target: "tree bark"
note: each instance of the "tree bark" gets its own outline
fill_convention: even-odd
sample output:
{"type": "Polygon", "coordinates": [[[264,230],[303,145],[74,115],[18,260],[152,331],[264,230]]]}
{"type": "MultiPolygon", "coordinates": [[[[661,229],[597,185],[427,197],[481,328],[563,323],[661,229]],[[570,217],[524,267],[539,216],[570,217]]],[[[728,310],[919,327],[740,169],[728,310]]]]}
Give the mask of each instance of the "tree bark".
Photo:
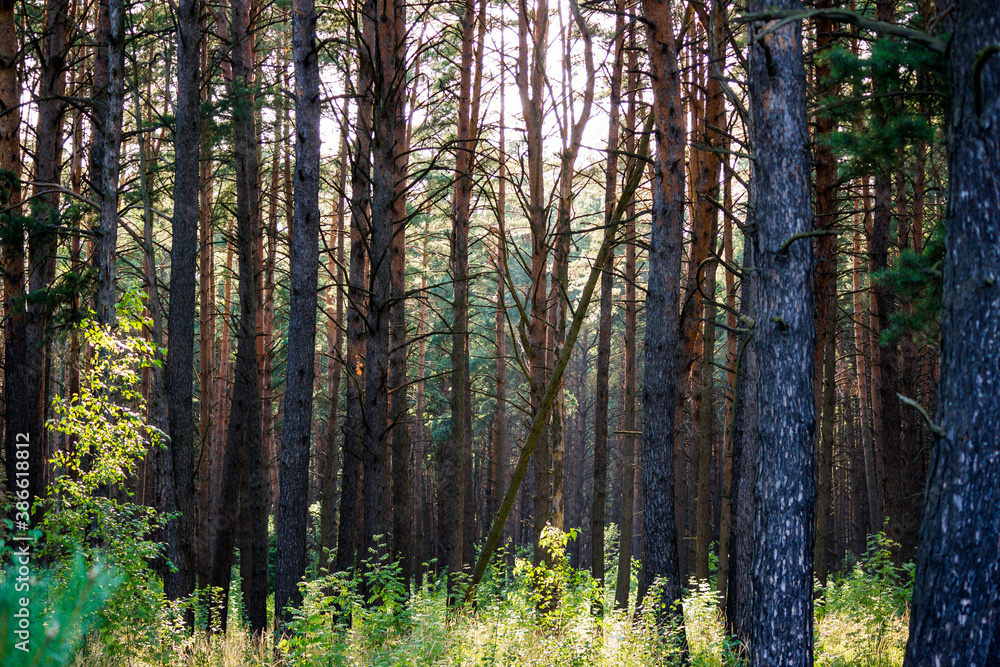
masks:
{"type": "MultiPolygon", "coordinates": [[[[828,571],[826,553],[829,534],[829,520],[832,512],[833,466],[834,384],[836,337],[836,275],[837,271],[836,238],[832,233],[837,220],[838,167],[836,157],[824,140],[836,129],[834,120],[820,114],[816,121],[816,143],[812,154],[816,176],[816,199],[814,205],[816,228],[828,233],[815,240],[815,250],[817,258],[814,278],[815,292],[814,326],[816,333],[816,344],[814,352],[814,401],[817,421],[821,426],[816,444],[817,498],[814,561],[817,578],[821,586],[826,586],[828,571]]],[[[836,22],[820,17],[816,23],[816,51],[826,51],[835,45],[836,22]]],[[[830,80],[830,66],[824,61],[819,61],[815,71],[818,97],[837,93],[837,84],[830,80]]],[[[821,8],[832,6],[832,0],[823,0],[821,8]]]]}
{"type": "MultiPolygon", "coordinates": [[[[355,91],[358,106],[355,127],[355,144],[351,167],[351,229],[347,303],[346,411],[344,429],[342,484],[335,570],[353,572],[362,556],[361,547],[361,498],[364,470],[362,462],[363,450],[362,442],[364,427],[362,412],[366,334],[365,322],[366,300],[365,278],[368,255],[366,250],[371,192],[370,163],[372,112],[371,93],[371,75],[368,67],[358,67],[358,84],[355,91]]],[[[361,44],[361,35],[355,35],[357,45],[361,44]]]]}
{"type": "Polygon", "coordinates": [[[653,94],[656,148],[653,183],[652,228],[649,251],[645,359],[643,471],[646,572],[650,581],[663,580],[660,599],[653,602],[659,616],[683,619],[677,537],[674,509],[674,458],[675,416],[678,400],[679,299],[684,207],[684,148],[685,140],[680,93],[680,75],[669,0],[643,0],[642,8],[646,26],[653,94]]]}
{"type": "Polygon", "coordinates": [[[115,325],[118,204],[121,140],[124,100],[124,42],[125,38],[124,15],[126,11],[123,0],[101,0],[98,24],[98,51],[106,69],[95,67],[95,101],[97,116],[100,120],[99,133],[92,136],[92,141],[100,144],[100,179],[94,177],[92,161],[92,181],[99,184],[100,220],[98,252],[97,318],[103,324],[115,325]],[[98,77],[98,72],[103,72],[104,76],[98,77]]]}
{"type": "MultiPolygon", "coordinates": [[[[12,495],[17,493],[16,453],[19,433],[31,433],[24,429],[30,422],[33,405],[26,396],[28,343],[25,328],[26,323],[24,298],[26,285],[24,232],[26,223],[22,216],[21,194],[20,103],[22,88],[18,74],[20,47],[14,10],[15,0],[3,0],[0,4],[0,112],[0,169],[4,179],[0,183],[0,201],[3,207],[9,209],[0,219],[4,227],[0,256],[2,260],[4,296],[3,312],[4,320],[3,373],[5,444],[5,470],[6,488],[12,495]]],[[[29,447],[28,501],[30,506],[41,491],[41,433],[36,431],[34,437],[38,439],[34,447],[29,447]]]]}
{"type": "MultiPolygon", "coordinates": [[[[759,452],[755,476],[754,551],[750,575],[752,586],[750,641],[750,662],[754,665],[812,665],[813,655],[813,551],[815,494],[814,467],[815,418],[813,400],[813,257],[810,239],[795,237],[811,230],[809,139],[806,120],[806,95],[800,23],[793,23],[765,33],[763,23],[750,24],[749,94],[754,161],[752,175],[755,244],[755,321],[753,335],[757,358],[756,424],[759,452]]],[[[767,0],[754,0],[750,11],[766,10],[767,0]]],[[[796,0],[786,0],[778,5],[786,10],[799,7],[796,0]]]]}
{"type": "Polygon", "coordinates": [[[316,49],[316,12],[313,0],[294,0],[292,7],[293,53],[295,76],[295,164],[293,233],[291,243],[290,310],[288,330],[288,353],[281,455],[279,503],[276,519],[277,546],[275,607],[279,628],[291,621],[291,609],[302,603],[298,584],[305,573],[307,561],[307,541],[309,468],[315,364],[316,312],[318,304],[318,280],[320,217],[319,212],[320,112],[318,56],[316,49]]]}
{"type": "Polygon", "coordinates": [[[231,564],[238,509],[243,504],[249,509],[243,528],[248,531],[249,553],[241,552],[241,562],[249,561],[250,578],[244,581],[243,596],[253,634],[265,630],[268,584],[266,495],[267,487],[262,450],[261,399],[255,342],[260,289],[258,269],[259,209],[258,147],[253,108],[253,90],[250,13],[249,0],[232,0],[231,19],[233,84],[230,92],[233,102],[237,198],[236,213],[239,265],[239,291],[240,313],[237,337],[237,353],[230,414],[223,465],[216,542],[211,578],[212,587],[222,588],[222,603],[228,603],[231,564]],[[250,498],[239,498],[244,492],[250,498]]]}
{"type": "Polygon", "coordinates": [[[194,478],[195,430],[193,400],[194,334],[199,214],[200,91],[199,84],[201,27],[198,0],[184,0],[177,5],[178,45],[175,156],[174,213],[172,223],[172,235],[168,327],[170,338],[165,369],[165,383],[170,447],[164,471],[167,475],[164,484],[167,501],[165,512],[180,512],[180,516],[167,525],[167,556],[177,568],[176,572],[168,569],[164,575],[164,592],[171,601],[190,595],[195,589],[196,559],[196,516],[194,478]]]}
{"type": "Polygon", "coordinates": [[[965,1],[958,2],[958,16],[950,48],[951,96],[948,141],[949,184],[942,308],[943,347],[936,432],[918,554],[909,637],[904,666],[943,665],[976,667],[1000,664],[1000,525],[995,518],[1000,514],[1000,413],[996,408],[1000,395],[1000,379],[995,352],[1000,344],[1000,242],[1000,169],[995,156],[1000,154],[1000,106],[996,103],[1000,90],[1000,14],[996,4],[965,1]]]}

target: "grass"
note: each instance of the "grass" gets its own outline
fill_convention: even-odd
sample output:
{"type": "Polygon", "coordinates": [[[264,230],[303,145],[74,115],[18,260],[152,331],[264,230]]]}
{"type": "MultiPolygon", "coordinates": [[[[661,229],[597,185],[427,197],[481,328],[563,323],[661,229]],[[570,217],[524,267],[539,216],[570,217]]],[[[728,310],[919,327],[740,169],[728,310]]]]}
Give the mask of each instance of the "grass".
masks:
{"type": "MultiPolygon", "coordinates": [[[[472,667],[641,666],[678,664],[679,656],[670,633],[663,635],[648,616],[612,610],[612,600],[608,596],[603,618],[592,613],[596,589],[586,574],[567,569],[561,572],[559,607],[551,614],[539,613],[528,564],[520,563],[513,580],[485,582],[477,610],[449,608],[444,584],[427,580],[404,604],[403,592],[377,587],[393,581],[395,569],[387,565],[372,581],[381,605],[363,606],[354,583],[335,575],[306,584],[304,608],[296,621],[297,639],[282,645],[287,665],[297,667],[329,666],[472,667]]],[[[860,566],[828,589],[825,603],[816,606],[816,664],[825,667],[886,667],[901,665],[906,636],[907,615],[888,608],[896,592],[860,566]]],[[[163,631],[141,651],[110,653],[96,636],[77,658],[78,667],[250,667],[280,664],[270,642],[256,644],[238,622],[227,634],[214,636],[163,631]]],[[[720,667],[733,664],[715,594],[709,583],[692,584],[683,603],[691,663],[696,667],[720,667]]]]}

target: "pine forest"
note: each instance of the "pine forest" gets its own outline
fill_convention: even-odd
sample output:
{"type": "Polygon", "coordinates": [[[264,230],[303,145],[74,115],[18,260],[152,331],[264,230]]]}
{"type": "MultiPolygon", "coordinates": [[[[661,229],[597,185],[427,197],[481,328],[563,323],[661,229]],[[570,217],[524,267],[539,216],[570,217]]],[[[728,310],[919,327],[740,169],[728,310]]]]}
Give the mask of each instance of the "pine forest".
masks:
{"type": "Polygon", "coordinates": [[[467,666],[996,667],[1000,664],[1000,0],[0,0],[0,438],[0,663],[5,667],[467,666]]]}

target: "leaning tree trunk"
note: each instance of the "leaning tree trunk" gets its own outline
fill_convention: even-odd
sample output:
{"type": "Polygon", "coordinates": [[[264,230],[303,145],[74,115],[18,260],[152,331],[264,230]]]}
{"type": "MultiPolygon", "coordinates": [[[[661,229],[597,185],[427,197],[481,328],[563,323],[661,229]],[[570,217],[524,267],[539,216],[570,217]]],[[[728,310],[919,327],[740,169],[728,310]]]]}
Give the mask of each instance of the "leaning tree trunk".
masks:
{"type": "MultiPolygon", "coordinates": [[[[765,32],[763,21],[751,23],[749,83],[752,145],[755,156],[750,186],[755,192],[755,271],[750,279],[756,283],[753,337],[757,360],[757,440],[759,449],[755,481],[754,550],[750,575],[753,594],[750,635],[750,664],[755,665],[812,665],[813,655],[813,553],[815,482],[813,478],[815,417],[813,403],[813,253],[809,234],[811,227],[809,139],[806,118],[806,95],[800,22],[765,32]]],[[[751,11],[766,11],[769,0],[754,0],[751,11]]],[[[786,0],[778,6],[790,10],[801,6],[794,0],[786,0]]]]}
{"type": "Polygon", "coordinates": [[[291,621],[291,607],[299,607],[301,596],[298,584],[304,575],[307,563],[307,540],[310,442],[315,364],[316,313],[318,302],[319,233],[319,205],[320,111],[318,55],[316,49],[316,12],[313,0],[294,0],[292,9],[296,104],[295,120],[296,154],[294,190],[294,212],[291,254],[290,309],[287,346],[288,352],[283,430],[282,436],[279,501],[276,521],[277,543],[275,609],[281,626],[291,621]]]}
{"type": "Polygon", "coordinates": [[[1000,410],[1000,373],[995,352],[1000,348],[1000,195],[1000,103],[1000,8],[996,2],[983,3],[960,1],[957,23],[951,45],[951,104],[948,144],[949,185],[942,309],[943,348],[936,434],[919,546],[909,637],[904,665],[911,667],[936,665],[983,667],[1000,664],[1000,502],[1000,410]]]}

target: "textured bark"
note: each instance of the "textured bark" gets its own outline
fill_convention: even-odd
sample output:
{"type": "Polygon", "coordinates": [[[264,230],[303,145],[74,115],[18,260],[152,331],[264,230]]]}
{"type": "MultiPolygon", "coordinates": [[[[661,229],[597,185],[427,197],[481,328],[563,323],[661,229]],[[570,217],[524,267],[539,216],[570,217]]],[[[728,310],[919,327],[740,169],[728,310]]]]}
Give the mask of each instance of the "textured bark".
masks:
{"type": "Polygon", "coordinates": [[[646,23],[652,85],[656,148],[653,183],[652,226],[649,251],[645,359],[643,466],[646,572],[650,581],[663,580],[662,597],[653,603],[658,614],[680,620],[683,616],[674,506],[674,459],[675,415],[678,399],[679,298],[684,208],[684,134],[676,42],[672,31],[671,8],[669,0],[643,0],[642,9],[646,23]]]}
{"type": "MultiPolygon", "coordinates": [[[[816,266],[814,277],[815,295],[814,326],[816,333],[816,343],[814,351],[814,398],[817,422],[822,424],[816,444],[817,493],[816,530],[814,557],[816,576],[822,586],[826,585],[828,572],[826,554],[832,505],[833,436],[834,412],[834,364],[836,340],[836,279],[837,265],[835,236],[828,234],[818,237],[815,242],[816,266]]],[[[824,141],[836,128],[832,118],[821,115],[816,119],[816,144],[812,153],[816,177],[814,210],[817,231],[833,232],[837,217],[837,162],[832,150],[824,141]]],[[[838,25],[829,19],[819,18],[816,23],[816,49],[821,52],[827,51],[835,42],[834,33],[838,25]]],[[[836,83],[830,81],[830,67],[825,61],[819,61],[815,71],[817,96],[828,96],[837,92],[836,83]]],[[[833,6],[832,0],[824,0],[822,8],[833,6]]]]}
{"type": "Polygon", "coordinates": [[[396,33],[404,27],[396,15],[396,1],[380,5],[377,13],[374,0],[365,3],[365,35],[372,51],[371,61],[362,63],[361,68],[372,66],[373,93],[372,188],[369,234],[370,270],[368,284],[369,297],[365,323],[368,332],[365,359],[363,482],[363,559],[376,559],[386,552],[388,532],[390,526],[389,505],[385,500],[389,492],[388,439],[388,372],[390,347],[391,265],[393,234],[397,227],[395,213],[396,184],[400,181],[400,155],[402,147],[397,143],[399,96],[403,95],[405,76],[403,60],[403,34],[396,33]]]}
{"type": "Polygon", "coordinates": [[[996,158],[1000,151],[1000,137],[995,130],[1000,122],[1000,63],[997,52],[1000,41],[1000,14],[995,3],[960,1],[950,55],[952,96],[948,138],[949,183],[942,309],[943,354],[936,421],[939,429],[932,453],[926,505],[921,530],[905,666],[941,665],[977,667],[1000,664],[1000,510],[1000,413],[996,408],[1000,395],[1000,378],[995,356],[1000,342],[1000,286],[996,279],[1000,266],[1000,171],[996,158]]]}
{"type": "MultiPolygon", "coordinates": [[[[216,282],[214,266],[214,237],[212,203],[213,182],[212,175],[213,153],[208,131],[202,131],[199,167],[199,232],[200,240],[199,275],[199,447],[201,452],[197,487],[199,520],[198,529],[197,579],[201,586],[208,585],[212,557],[211,550],[214,543],[214,528],[215,504],[218,494],[217,484],[218,476],[214,474],[218,469],[219,453],[217,433],[218,426],[214,422],[215,409],[220,399],[218,389],[219,366],[215,348],[216,342],[216,282]]],[[[201,69],[206,68],[208,61],[208,44],[203,42],[201,49],[201,69]]],[[[207,87],[201,91],[201,101],[207,101],[209,92],[207,87]]]]}
{"type": "Polygon", "coordinates": [[[222,601],[227,604],[236,522],[248,533],[244,539],[249,548],[241,551],[241,563],[250,575],[244,580],[243,594],[252,633],[261,633],[265,628],[268,585],[266,495],[267,483],[262,452],[261,401],[255,342],[260,289],[258,273],[259,205],[258,149],[253,108],[250,9],[248,0],[233,0],[231,4],[231,30],[233,47],[230,52],[233,75],[231,92],[234,120],[234,145],[237,198],[236,213],[239,266],[239,290],[240,312],[237,336],[237,350],[231,406],[223,465],[218,520],[211,578],[211,585],[222,589],[222,601]],[[246,517],[237,516],[241,504],[248,509],[246,517]]]}
{"type": "MultiPolygon", "coordinates": [[[[412,571],[411,552],[411,512],[410,476],[411,440],[409,417],[407,371],[406,280],[406,196],[409,141],[411,134],[411,120],[406,118],[405,89],[395,100],[397,121],[395,126],[397,159],[395,185],[395,195],[392,206],[393,232],[391,255],[391,303],[389,313],[390,338],[389,381],[389,416],[391,432],[392,464],[392,557],[399,562],[405,588],[409,591],[412,571]]],[[[396,4],[396,36],[401,41],[405,32],[403,3],[396,4]]],[[[405,53],[400,61],[405,61],[405,53]]]]}
{"type": "Polygon", "coordinates": [[[316,312],[318,303],[318,280],[320,223],[318,198],[319,192],[320,122],[319,69],[316,48],[316,12],[313,0],[294,0],[292,7],[293,41],[292,48],[295,72],[295,164],[293,233],[291,243],[290,309],[287,347],[288,353],[281,454],[280,487],[276,521],[277,545],[275,606],[279,627],[291,621],[291,607],[298,607],[302,599],[298,584],[304,575],[307,562],[307,542],[309,466],[315,369],[316,312]]]}
{"type": "Polygon", "coordinates": [[[168,474],[164,480],[167,512],[180,512],[180,516],[167,525],[167,556],[177,568],[176,572],[168,570],[164,573],[164,593],[173,600],[190,595],[195,589],[196,559],[195,545],[197,510],[195,506],[194,470],[195,432],[193,400],[194,334],[199,214],[199,192],[200,96],[199,83],[201,29],[198,0],[185,0],[178,5],[178,48],[175,147],[175,175],[170,278],[170,305],[168,323],[170,338],[165,369],[165,387],[170,443],[164,472],[168,474]]]}
{"type": "Polygon", "coordinates": [[[126,11],[123,0],[101,0],[99,13],[97,47],[106,68],[103,77],[98,77],[96,67],[94,80],[97,93],[94,100],[100,124],[98,134],[92,136],[92,142],[100,144],[100,178],[94,178],[94,162],[92,162],[92,182],[99,184],[100,220],[97,255],[98,282],[96,308],[99,323],[113,325],[115,321],[118,202],[122,126],[124,102],[124,15],[126,11]]]}
{"type": "MultiPolygon", "coordinates": [[[[813,655],[813,552],[815,492],[814,469],[815,418],[813,400],[813,254],[809,238],[793,239],[813,228],[809,189],[810,167],[806,113],[806,95],[800,23],[793,23],[763,34],[764,24],[756,23],[750,29],[749,103],[754,157],[751,185],[754,195],[755,271],[751,279],[756,282],[754,301],[756,315],[753,336],[757,356],[756,433],[759,450],[755,476],[754,551],[750,574],[752,589],[750,640],[750,663],[754,665],[812,665],[813,655]]],[[[766,0],[755,0],[750,7],[751,12],[767,9],[766,0]]],[[[779,8],[792,9],[800,5],[795,0],[785,0],[779,8]]]]}
{"type": "MultiPolygon", "coordinates": [[[[25,433],[33,408],[26,395],[27,344],[23,298],[26,286],[24,232],[21,203],[20,97],[21,85],[18,75],[20,47],[14,13],[15,0],[3,0],[0,4],[0,113],[0,206],[11,209],[0,219],[5,228],[0,249],[4,293],[3,314],[4,318],[3,373],[5,441],[5,476],[8,491],[15,494],[17,477],[15,467],[17,443],[16,433],[25,433]]],[[[36,473],[29,480],[29,503],[40,493],[41,449],[32,446],[29,450],[29,473],[36,473]]],[[[35,437],[40,445],[41,433],[35,432],[35,437]]]]}
{"type": "Polygon", "coordinates": [[[361,552],[361,493],[363,478],[362,455],[362,439],[363,435],[362,406],[366,334],[365,323],[365,280],[367,259],[366,244],[371,193],[370,174],[371,118],[371,78],[369,68],[359,67],[356,92],[358,108],[355,129],[356,139],[351,167],[352,194],[350,203],[351,217],[350,258],[347,297],[347,307],[346,408],[344,431],[342,484],[335,570],[353,572],[359,563],[361,552]]]}

